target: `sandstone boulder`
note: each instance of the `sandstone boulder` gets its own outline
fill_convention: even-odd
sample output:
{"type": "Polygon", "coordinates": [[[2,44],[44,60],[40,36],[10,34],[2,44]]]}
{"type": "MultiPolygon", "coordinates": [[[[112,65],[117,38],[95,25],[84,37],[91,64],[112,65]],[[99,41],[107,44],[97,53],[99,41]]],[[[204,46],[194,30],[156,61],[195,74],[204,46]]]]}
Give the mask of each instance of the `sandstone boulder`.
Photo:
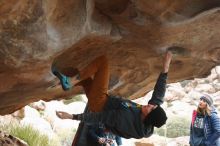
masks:
{"type": "Polygon", "coordinates": [[[55,86],[57,79],[51,74],[50,69],[52,62],[57,62],[58,67],[61,71],[65,67],[74,67],[81,68],[88,64],[91,60],[100,55],[107,54],[110,61],[111,73],[111,79],[109,88],[111,93],[121,95],[127,98],[134,99],[143,96],[152,88],[161,68],[161,55],[170,47],[175,47],[174,51],[178,54],[172,62],[169,77],[169,82],[175,82],[198,77],[203,77],[209,74],[210,70],[215,66],[220,64],[220,44],[219,40],[220,36],[220,0],[192,0],[188,1],[184,0],[179,1],[165,0],[154,1],[138,0],[73,0],[69,1],[55,0],[9,0],[0,2],[0,51],[0,97],[1,101],[0,106],[0,114],[3,115],[10,113],[32,102],[40,100],[48,100],[65,98],[82,92],[82,88],[74,88],[74,90],[64,93],[59,86],[55,86]]]}

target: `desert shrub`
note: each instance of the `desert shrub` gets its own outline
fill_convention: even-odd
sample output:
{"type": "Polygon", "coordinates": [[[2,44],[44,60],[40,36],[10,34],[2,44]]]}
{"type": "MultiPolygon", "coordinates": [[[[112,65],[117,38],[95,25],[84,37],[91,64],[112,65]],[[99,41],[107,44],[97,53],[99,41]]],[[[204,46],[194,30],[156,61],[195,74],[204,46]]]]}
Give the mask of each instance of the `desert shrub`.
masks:
{"type": "Polygon", "coordinates": [[[190,84],[191,80],[185,80],[181,82],[180,83],[183,88],[188,85],[189,82],[190,84]]]}
{"type": "Polygon", "coordinates": [[[57,135],[59,138],[59,140],[62,146],[70,146],[72,144],[73,138],[76,132],[76,129],[60,129],[58,133],[57,131],[57,135]]]}
{"type": "Polygon", "coordinates": [[[36,146],[49,145],[49,138],[45,135],[40,134],[39,131],[35,130],[32,126],[21,126],[15,125],[17,126],[13,126],[10,130],[10,134],[21,139],[25,141],[31,146],[36,146]]]}
{"type": "Polygon", "coordinates": [[[56,146],[60,145],[58,144],[59,142],[54,139],[48,139],[50,138],[46,135],[39,133],[41,132],[37,130],[32,127],[33,126],[27,125],[20,125],[17,123],[8,123],[10,124],[0,125],[0,130],[1,130],[8,133],[13,136],[18,138],[28,143],[29,146],[56,146]]]}
{"type": "Polygon", "coordinates": [[[172,116],[174,117],[170,117],[167,121],[166,125],[162,126],[164,127],[158,128],[160,129],[155,128],[155,133],[161,136],[164,136],[170,138],[174,138],[184,136],[189,136],[190,128],[190,123],[191,123],[190,119],[188,119],[184,117],[176,116],[172,116]]]}

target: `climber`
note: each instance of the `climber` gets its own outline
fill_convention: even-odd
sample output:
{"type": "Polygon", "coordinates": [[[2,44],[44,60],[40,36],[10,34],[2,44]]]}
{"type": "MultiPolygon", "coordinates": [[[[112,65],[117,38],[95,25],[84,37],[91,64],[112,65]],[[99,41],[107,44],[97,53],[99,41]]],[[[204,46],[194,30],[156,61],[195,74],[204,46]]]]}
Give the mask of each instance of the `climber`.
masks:
{"type": "Polygon", "coordinates": [[[79,71],[77,69],[71,68],[65,69],[62,73],[57,69],[55,65],[52,65],[52,70],[53,74],[57,76],[60,80],[62,86],[64,90],[68,90],[74,87],[70,83],[69,77],[73,77],[79,81],[74,85],[76,86],[80,85],[84,88],[88,101],[89,112],[80,114],[71,114],[64,112],[60,111],[56,111],[57,116],[62,119],[66,119],[79,120],[89,125],[96,124],[102,124],[113,133],[119,136],[126,138],[137,138],[148,137],[152,135],[155,127],[159,128],[165,124],[167,119],[166,113],[160,105],[163,104],[166,87],[166,81],[169,68],[172,57],[172,53],[169,51],[167,51],[164,58],[163,69],[159,76],[155,86],[153,94],[147,105],[140,105],[133,102],[129,100],[116,96],[108,95],[109,72],[109,68],[108,61],[105,55],[99,57],[94,60],[87,66],[83,70],[79,71]]]}

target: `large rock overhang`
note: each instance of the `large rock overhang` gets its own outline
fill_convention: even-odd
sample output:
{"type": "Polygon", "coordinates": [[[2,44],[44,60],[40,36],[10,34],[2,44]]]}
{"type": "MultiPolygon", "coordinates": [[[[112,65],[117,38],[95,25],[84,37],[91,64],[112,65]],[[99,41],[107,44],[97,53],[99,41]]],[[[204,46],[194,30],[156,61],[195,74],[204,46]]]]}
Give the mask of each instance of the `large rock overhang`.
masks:
{"type": "Polygon", "coordinates": [[[156,79],[162,67],[162,55],[168,47],[176,46],[179,56],[174,57],[169,74],[169,82],[175,82],[196,77],[203,77],[207,75],[213,67],[220,64],[220,0],[193,0],[189,1],[183,0],[176,1],[168,0],[153,1],[137,0],[71,0],[67,1],[55,0],[31,0],[9,0],[0,2],[0,61],[1,65],[0,70],[0,115],[8,114],[30,103],[41,99],[46,100],[50,100],[66,98],[79,93],[83,93],[82,89],[78,87],[73,90],[66,92],[62,91],[61,88],[53,85],[59,81],[52,75],[50,70],[51,64],[55,61],[60,69],[69,66],[80,68],[83,67],[96,57],[103,54],[107,54],[110,62],[111,72],[111,77],[109,91],[113,94],[117,94],[127,98],[134,99],[144,95],[153,88],[156,79]]]}

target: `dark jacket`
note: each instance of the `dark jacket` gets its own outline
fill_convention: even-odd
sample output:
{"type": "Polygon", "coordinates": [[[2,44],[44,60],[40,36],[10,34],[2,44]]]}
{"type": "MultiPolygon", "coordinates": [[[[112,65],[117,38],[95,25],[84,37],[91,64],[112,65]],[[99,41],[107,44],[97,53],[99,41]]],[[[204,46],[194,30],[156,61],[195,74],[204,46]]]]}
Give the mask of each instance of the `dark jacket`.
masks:
{"type": "MultiPolygon", "coordinates": [[[[150,124],[146,125],[145,126],[141,118],[141,105],[139,105],[129,100],[115,97],[113,96],[109,96],[109,98],[107,102],[103,111],[104,112],[94,113],[85,113],[77,115],[78,119],[79,120],[83,121],[88,124],[101,123],[102,123],[115,134],[125,138],[139,138],[148,137],[152,135],[154,130],[154,126],[150,124]]],[[[165,73],[161,73],[154,88],[154,91],[151,100],[148,102],[152,103],[157,104],[159,105],[163,103],[163,99],[165,94],[166,84],[167,74],[165,73]]]]}
{"type": "MultiPolygon", "coordinates": [[[[207,115],[205,115],[204,120],[204,139],[203,141],[206,146],[220,146],[220,118],[219,118],[217,113],[214,107],[213,106],[213,110],[211,112],[211,116],[207,115]]],[[[192,133],[193,128],[193,124],[197,115],[197,112],[195,111],[193,111],[192,122],[190,130],[190,144],[193,146],[193,131],[192,133]]]]}

